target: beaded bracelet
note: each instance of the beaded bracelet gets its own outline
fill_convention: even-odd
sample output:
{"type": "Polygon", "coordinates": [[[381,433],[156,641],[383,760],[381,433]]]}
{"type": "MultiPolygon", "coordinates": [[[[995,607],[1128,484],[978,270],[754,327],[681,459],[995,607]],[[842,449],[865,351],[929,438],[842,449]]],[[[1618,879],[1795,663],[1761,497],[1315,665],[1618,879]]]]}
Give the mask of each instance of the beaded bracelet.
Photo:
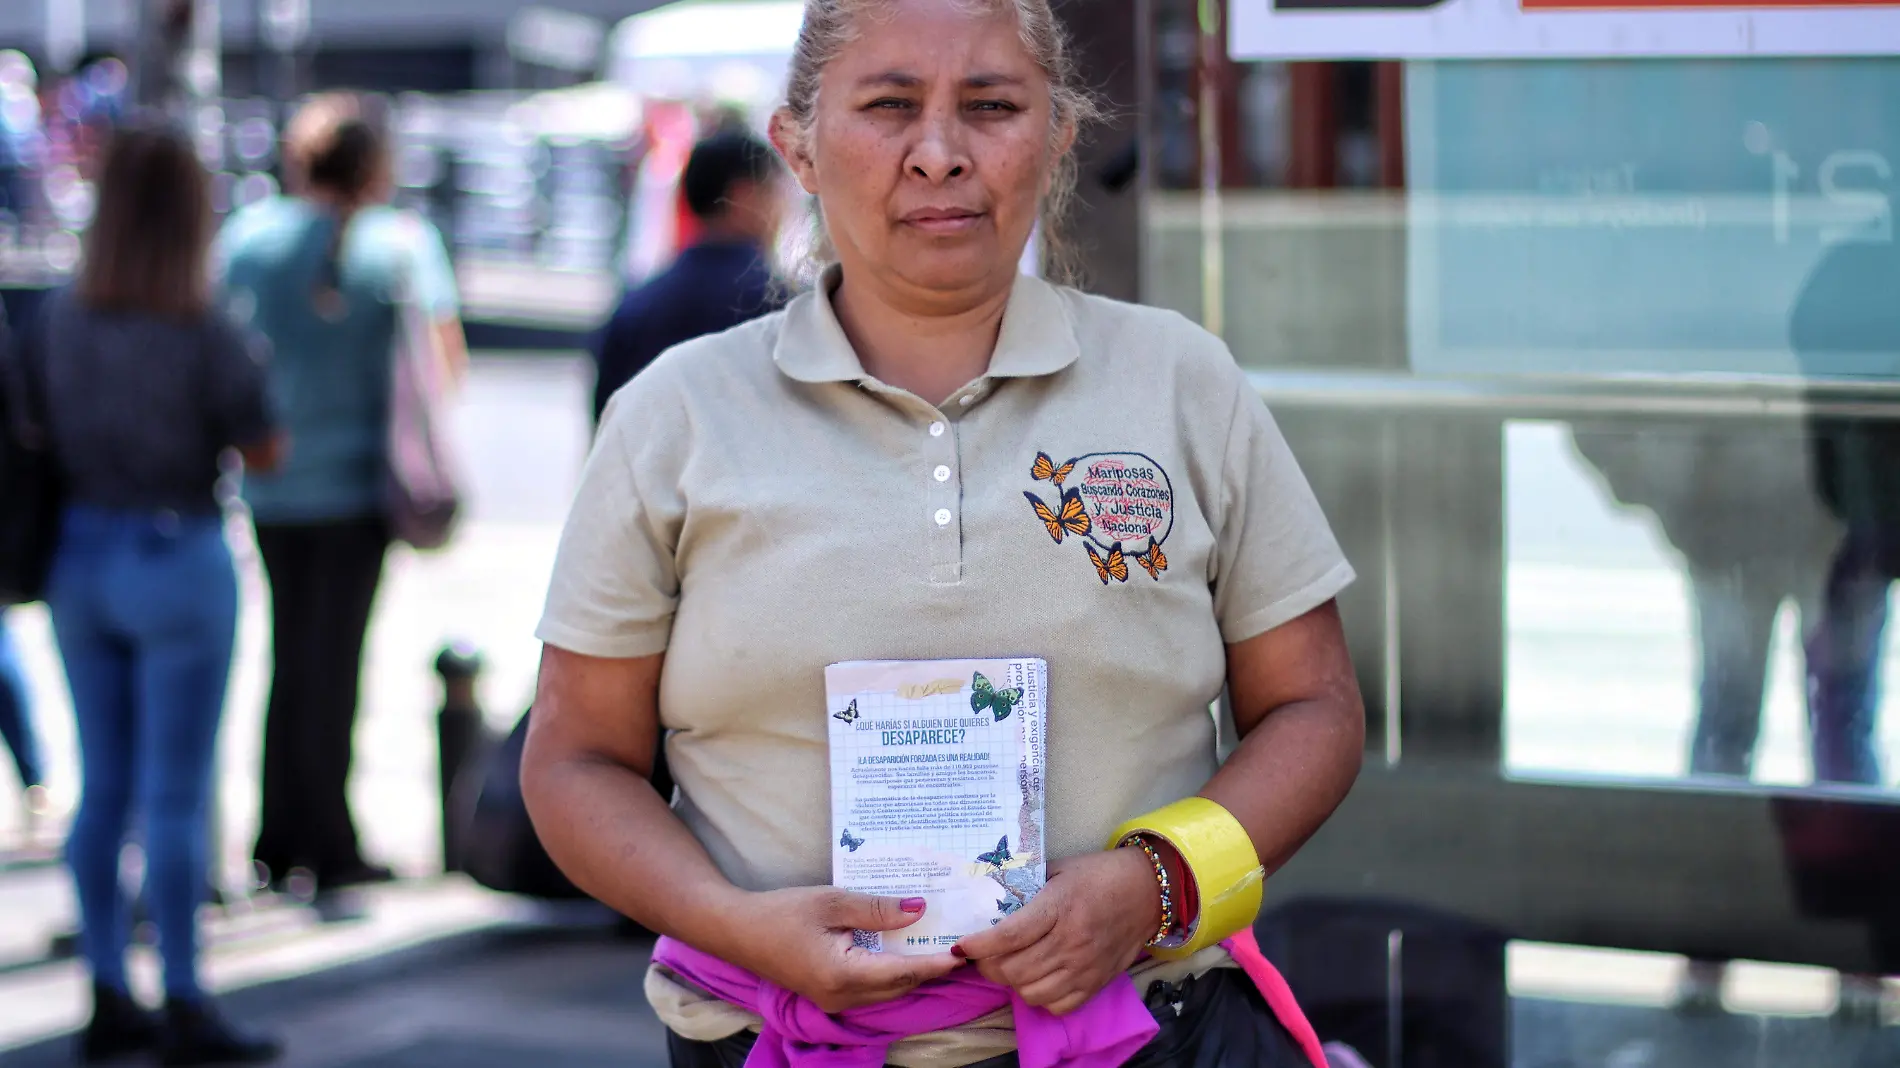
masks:
{"type": "Polygon", "coordinates": [[[1162,917],[1160,926],[1154,937],[1146,943],[1152,948],[1176,934],[1176,920],[1174,908],[1173,889],[1171,878],[1158,850],[1143,835],[1135,834],[1127,837],[1120,843],[1121,847],[1133,846],[1140,849],[1149,861],[1158,883],[1162,917]]]}

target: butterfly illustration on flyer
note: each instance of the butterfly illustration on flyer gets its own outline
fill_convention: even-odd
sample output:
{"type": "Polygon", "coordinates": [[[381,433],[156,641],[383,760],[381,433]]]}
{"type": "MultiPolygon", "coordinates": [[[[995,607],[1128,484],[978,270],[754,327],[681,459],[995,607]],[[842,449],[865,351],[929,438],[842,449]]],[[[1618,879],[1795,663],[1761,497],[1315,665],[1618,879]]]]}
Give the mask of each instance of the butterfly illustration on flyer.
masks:
{"type": "Polygon", "coordinates": [[[926,900],[924,916],[897,933],[859,932],[858,944],[875,951],[914,954],[944,952],[961,937],[999,922],[1026,904],[1044,884],[1046,865],[1043,846],[1047,669],[1040,658],[1000,658],[979,660],[859,661],[830,665],[826,670],[828,736],[830,748],[834,886],[866,893],[926,900]]]}
{"type": "Polygon", "coordinates": [[[1158,462],[1140,452],[1088,453],[1057,464],[1046,452],[1037,451],[1029,472],[1033,481],[1050,483],[1048,491],[1025,490],[1023,494],[1037,519],[1057,546],[1069,540],[1080,541],[1102,585],[1128,582],[1133,564],[1159,582],[1169,565],[1163,545],[1171,534],[1175,515],[1174,489],[1167,473],[1158,462]]]}

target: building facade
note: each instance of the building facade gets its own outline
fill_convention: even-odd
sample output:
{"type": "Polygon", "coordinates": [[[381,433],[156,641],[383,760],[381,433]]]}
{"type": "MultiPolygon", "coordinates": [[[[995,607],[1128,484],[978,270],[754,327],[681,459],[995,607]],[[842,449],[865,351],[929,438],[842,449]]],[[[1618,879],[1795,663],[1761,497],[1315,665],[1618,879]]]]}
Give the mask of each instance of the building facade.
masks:
{"type": "MultiPolygon", "coordinates": [[[[565,54],[593,34],[601,43],[619,20],[658,5],[648,0],[558,0],[553,4],[531,5],[515,0],[407,0],[394,4],[372,0],[208,0],[218,8],[227,94],[270,93],[285,61],[278,51],[274,28],[289,29],[299,89],[349,85],[381,89],[444,92],[484,88],[540,88],[592,74],[594,64],[573,63],[565,54]]],[[[130,50],[139,30],[139,0],[20,0],[0,5],[0,48],[17,48],[58,68],[87,52],[130,50]]]]}

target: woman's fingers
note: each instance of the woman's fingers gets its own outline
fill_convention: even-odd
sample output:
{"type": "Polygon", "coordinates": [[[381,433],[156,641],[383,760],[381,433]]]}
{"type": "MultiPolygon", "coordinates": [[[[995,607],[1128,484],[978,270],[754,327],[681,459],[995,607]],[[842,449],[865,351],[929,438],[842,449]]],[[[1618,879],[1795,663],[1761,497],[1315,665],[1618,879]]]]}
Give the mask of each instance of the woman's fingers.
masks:
{"type": "Polygon", "coordinates": [[[924,913],[926,904],[923,898],[900,899],[837,890],[830,894],[821,909],[821,921],[829,928],[842,930],[887,931],[897,930],[915,923],[924,913]]]}
{"type": "Polygon", "coordinates": [[[1019,951],[977,961],[980,972],[991,981],[1020,990],[1068,966],[1059,954],[1047,952],[1047,946],[1039,944],[1019,951]]]}
{"type": "Polygon", "coordinates": [[[1071,858],[1051,867],[1051,879],[1029,905],[992,928],[964,938],[955,947],[973,961],[986,978],[1016,990],[1027,1002],[1062,1014],[1076,1010],[1139,957],[1153,927],[1148,912],[1159,913],[1156,883],[1146,859],[1131,851],[1110,851],[1071,858]]]}
{"type": "Polygon", "coordinates": [[[891,953],[873,954],[852,948],[845,953],[843,960],[810,996],[828,1013],[864,1005],[884,1002],[903,996],[924,983],[948,974],[962,965],[963,961],[946,953],[923,956],[907,956],[891,953]]]}
{"type": "Polygon", "coordinates": [[[961,939],[955,948],[972,961],[981,961],[1021,951],[1035,945],[1054,929],[1060,917],[1061,894],[1051,882],[1026,906],[994,926],[961,939]]]}
{"type": "Polygon", "coordinates": [[[846,967],[852,970],[854,981],[865,989],[906,991],[931,980],[942,977],[962,966],[962,961],[946,953],[921,956],[907,956],[891,953],[861,953],[848,955],[846,967]]]}

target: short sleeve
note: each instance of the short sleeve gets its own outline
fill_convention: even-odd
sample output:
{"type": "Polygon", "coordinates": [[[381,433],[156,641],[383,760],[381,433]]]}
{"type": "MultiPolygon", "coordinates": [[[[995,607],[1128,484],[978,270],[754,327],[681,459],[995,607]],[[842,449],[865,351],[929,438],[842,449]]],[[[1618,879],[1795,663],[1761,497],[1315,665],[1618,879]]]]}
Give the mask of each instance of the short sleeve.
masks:
{"type": "Polygon", "coordinates": [[[247,446],[268,442],[278,428],[278,419],[271,402],[261,340],[252,336],[215,311],[206,326],[206,387],[204,393],[209,409],[208,414],[222,445],[247,446]]]}
{"type": "Polygon", "coordinates": [[[636,658],[665,651],[680,590],[675,554],[684,510],[671,451],[682,437],[629,409],[649,407],[623,392],[610,401],[562,534],[545,608],[535,635],[544,643],[580,654],[606,658],[636,658]]]}
{"type": "Polygon", "coordinates": [[[1217,519],[1214,606],[1224,642],[1232,644],[1262,634],[1325,604],[1349,585],[1355,577],[1309,485],[1277,425],[1261,399],[1244,381],[1235,402],[1222,473],[1221,510],[1217,519]]]}
{"type": "Polygon", "coordinates": [[[446,318],[459,313],[459,299],[453,266],[440,233],[433,225],[417,216],[412,239],[407,281],[411,298],[417,306],[435,318],[446,318]]]}

